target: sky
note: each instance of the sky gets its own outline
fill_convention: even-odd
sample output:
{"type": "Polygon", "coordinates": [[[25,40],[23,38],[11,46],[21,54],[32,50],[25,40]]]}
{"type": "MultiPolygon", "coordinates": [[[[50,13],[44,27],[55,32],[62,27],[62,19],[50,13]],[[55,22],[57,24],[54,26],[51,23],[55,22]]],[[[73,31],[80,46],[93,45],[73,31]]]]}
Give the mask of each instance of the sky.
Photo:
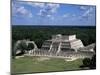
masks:
{"type": "Polygon", "coordinates": [[[51,3],[47,3],[43,2],[45,3],[41,2],[43,3],[37,2],[24,2],[13,0],[12,3],[12,17],[11,15],[12,21],[11,20],[13,26],[14,25],[39,25],[43,26],[41,25],[49,26],[47,25],[51,26],[55,25],[60,26],[95,26],[96,24],[96,8],[95,6],[87,5],[83,5],[67,4],[63,4],[51,3]]]}

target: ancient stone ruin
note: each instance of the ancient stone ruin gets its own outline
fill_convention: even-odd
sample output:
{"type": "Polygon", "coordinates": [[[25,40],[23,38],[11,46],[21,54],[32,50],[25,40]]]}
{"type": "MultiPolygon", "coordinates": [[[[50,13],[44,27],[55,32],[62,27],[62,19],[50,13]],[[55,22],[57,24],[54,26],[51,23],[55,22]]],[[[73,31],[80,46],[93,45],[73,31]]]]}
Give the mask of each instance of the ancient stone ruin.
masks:
{"type": "MultiPolygon", "coordinates": [[[[42,49],[38,49],[34,41],[32,41],[26,40],[26,43],[30,43],[29,42],[33,43],[35,47],[33,47],[35,48],[25,53],[25,55],[34,56],[41,56],[52,57],[61,58],[65,58],[69,60],[74,60],[80,58],[84,58],[86,57],[91,58],[95,52],[94,52],[93,48],[94,50],[95,45],[94,43],[85,47],[82,42],[81,40],[76,38],[76,35],[66,35],[56,34],[58,35],[53,35],[51,39],[49,40],[45,40],[41,48],[42,49]]],[[[21,39],[20,41],[18,41],[16,45],[15,48],[18,44],[19,42],[20,44],[21,39]]]]}

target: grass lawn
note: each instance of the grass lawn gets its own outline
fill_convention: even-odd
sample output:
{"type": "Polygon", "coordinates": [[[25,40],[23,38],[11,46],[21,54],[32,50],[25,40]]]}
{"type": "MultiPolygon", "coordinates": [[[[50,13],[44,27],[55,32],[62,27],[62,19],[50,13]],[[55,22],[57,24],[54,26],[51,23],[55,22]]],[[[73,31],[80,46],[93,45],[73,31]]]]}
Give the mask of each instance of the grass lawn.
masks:
{"type": "Polygon", "coordinates": [[[73,61],[65,61],[64,59],[56,58],[52,58],[48,60],[40,61],[39,61],[36,59],[40,57],[21,57],[23,58],[16,59],[12,59],[12,69],[11,67],[12,73],[22,73],[33,72],[37,73],[35,72],[43,72],[58,71],[62,71],[75,70],[79,70],[82,69],[78,67],[81,65],[82,65],[82,59],[80,59],[73,61]]]}

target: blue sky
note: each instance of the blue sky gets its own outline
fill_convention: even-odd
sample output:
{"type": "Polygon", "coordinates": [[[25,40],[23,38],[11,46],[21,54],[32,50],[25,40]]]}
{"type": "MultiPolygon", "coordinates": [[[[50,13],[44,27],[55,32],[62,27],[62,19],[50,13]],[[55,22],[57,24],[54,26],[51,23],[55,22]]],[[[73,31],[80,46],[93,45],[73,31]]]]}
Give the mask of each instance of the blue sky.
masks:
{"type": "Polygon", "coordinates": [[[85,5],[79,5],[67,4],[63,4],[47,3],[31,2],[26,2],[16,1],[12,1],[12,25],[51,25],[51,26],[55,25],[59,25],[60,27],[60,25],[69,26],[67,25],[74,26],[95,26],[96,22],[95,24],[96,21],[95,19],[96,17],[95,13],[96,8],[95,6],[85,5]]]}

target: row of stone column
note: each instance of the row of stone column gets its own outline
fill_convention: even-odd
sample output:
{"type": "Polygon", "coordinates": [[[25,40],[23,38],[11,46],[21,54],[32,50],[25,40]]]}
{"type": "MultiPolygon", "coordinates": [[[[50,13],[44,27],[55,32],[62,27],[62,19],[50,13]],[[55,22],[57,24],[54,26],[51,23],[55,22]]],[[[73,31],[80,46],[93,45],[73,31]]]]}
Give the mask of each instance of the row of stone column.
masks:
{"type": "Polygon", "coordinates": [[[31,51],[30,50],[29,55],[38,56],[54,56],[58,57],[56,56],[66,57],[73,58],[74,57],[78,58],[79,56],[79,58],[90,57],[94,54],[90,53],[92,54],[88,53],[81,53],[71,52],[73,53],[69,52],[63,52],[55,53],[51,52],[44,50],[46,51],[41,50],[37,50],[35,51],[31,51]]]}

